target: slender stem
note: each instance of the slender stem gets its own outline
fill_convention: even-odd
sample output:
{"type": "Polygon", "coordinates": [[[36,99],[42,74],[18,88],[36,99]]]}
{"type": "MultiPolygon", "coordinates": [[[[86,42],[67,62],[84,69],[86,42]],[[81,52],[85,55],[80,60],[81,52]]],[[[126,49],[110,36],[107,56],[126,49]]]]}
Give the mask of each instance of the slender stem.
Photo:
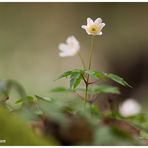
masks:
{"type": "Polygon", "coordinates": [[[89,54],[89,62],[88,67],[89,71],[91,67],[92,57],[93,51],[94,47],[93,49],[94,43],[94,36],[91,36],[91,46],[89,54]]]}
{"type": "Polygon", "coordinates": [[[96,81],[89,82],[89,86],[91,84],[93,84],[99,81],[100,80],[96,80],[96,81]]]}
{"type": "Polygon", "coordinates": [[[86,83],[85,96],[85,104],[87,102],[88,90],[88,83],[86,83]]]}
{"type": "Polygon", "coordinates": [[[80,52],[78,52],[78,55],[82,63],[84,70],[85,68],[85,63],[82,57],[80,52]]]}
{"type": "Polygon", "coordinates": [[[87,82],[86,79],[85,79],[83,74],[81,74],[82,77],[84,81],[85,85],[86,85],[87,82]]]}
{"type": "MultiPolygon", "coordinates": [[[[92,57],[94,42],[93,44],[94,36],[91,36],[91,45],[89,53],[89,57],[88,70],[90,70],[91,66],[92,57]]],[[[86,103],[88,99],[87,100],[88,95],[88,91],[89,81],[89,75],[88,73],[87,78],[85,84],[86,84],[85,97],[85,103],[86,103]]]]}

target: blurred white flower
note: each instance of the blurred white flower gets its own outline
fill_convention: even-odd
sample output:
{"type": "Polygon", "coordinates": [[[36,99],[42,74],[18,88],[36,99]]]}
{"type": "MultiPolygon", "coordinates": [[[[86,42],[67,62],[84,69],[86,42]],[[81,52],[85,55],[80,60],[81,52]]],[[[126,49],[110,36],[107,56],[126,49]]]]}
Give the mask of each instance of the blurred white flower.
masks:
{"type": "Polygon", "coordinates": [[[141,109],[141,108],[140,104],[133,99],[128,99],[122,103],[119,107],[119,111],[122,116],[127,117],[135,115],[139,113],[140,113],[141,109]]]}
{"type": "Polygon", "coordinates": [[[86,30],[87,34],[90,35],[95,35],[93,36],[98,35],[102,35],[102,31],[101,31],[105,25],[105,23],[102,23],[102,19],[101,18],[97,18],[94,22],[91,18],[87,18],[87,25],[82,25],[81,27],[86,30]]]}
{"type": "Polygon", "coordinates": [[[78,41],[74,36],[71,36],[67,38],[66,43],[63,43],[59,44],[59,49],[60,51],[59,56],[63,57],[72,56],[76,55],[80,48],[80,45],[78,41]]]}

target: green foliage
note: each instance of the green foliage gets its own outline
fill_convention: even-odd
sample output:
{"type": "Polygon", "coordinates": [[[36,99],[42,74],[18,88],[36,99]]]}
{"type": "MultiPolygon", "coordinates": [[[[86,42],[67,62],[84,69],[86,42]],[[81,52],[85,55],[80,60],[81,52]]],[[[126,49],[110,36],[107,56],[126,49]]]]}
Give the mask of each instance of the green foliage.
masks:
{"type": "MultiPolygon", "coordinates": [[[[88,103],[84,104],[83,100],[77,99],[57,98],[53,98],[51,99],[38,96],[36,97],[37,101],[36,101],[42,113],[48,117],[49,119],[57,122],[65,126],[69,126],[69,120],[67,117],[67,113],[78,118],[82,118],[87,121],[94,130],[94,141],[90,144],[95,145],[137,145],[139,141],[134,141],[130,136],[119,129],[114,128],[109,126],[106,127],[101,124],[100,125],[101,119],[101,117],[99,109],[96,104],[89,105],[88,103]]],[[[140,114],[137,116],[129,117],[126,119],[120,116],[116,116],[116,118],[118,118],[126,120],[131,122],[132,123],[136,122],[137,123],[145,121],[144,119],[144,115],[140,114]]],[[[142,129],[141,138],[145,138],[147,134],[146,135],[147,131],[143,130],[142,129]]],[[[34,111],[36,115],[37,107],[34,111]]]]}
{"type": "Polygon", "coordinates": [[[34,96],[38,99],[36,100],[41,100],[49,102],[53,100],[52,99],[48,97],[47,99],[47,97],[43,97],[36,95],[34,96]]]}
{"type": "Polygon", "coordinates": [[[81,73],[79,72],[73,72],[70,76],[70,88],[75,89],[80,83],[82,79],[81,73]]]}
{"type": "Polygon", "coordinates": [[[138,142],[137,142],[133,139],[125,132],[121,130],[114,127],[106,126],[102,127],[104,126],[101,126],[97,128],[95,132],[94,140],[93,144],[94,142],[94,145],[109,146],[109,145],[120,146],[125,146],[138,145],[138,142]]]}
{"type": "MultiPolygon", "coordinates": [[[[82,79],[83,81],[83,77],[84,79],[86,75],[88,75],[95,79],[99,80],[103,80],[110,79],[121,85],[131,87],[124,79],[114,74],[110,73],[108,74],[103,72],[99,72],[94,70],[88,70],[74,69],[76,70],[64,72],[58,79],[65,78],[69,78],[70,80],[70,88],[75,89],[78,87],[81,81],[82,79]]],[[[65,91],[64,89],[62,90],[61,88],[61,91],[65,91]]],[[[117,93],[117,88],[116,91],[117,93]]],[[[115,91],[115,88],[114,89],[115,91]]]]}
{"type": "Polygon", "coordinates": [[[82,75],[84,72],[84,70],[74,69],[76,70],[64,72],[61,76],[60,75],[58,79],[64,78],[64,77],[68,78],[69,76],[70,82],[70,88],[73,89],[77,88],[77,87],[80,83],[82,79],[82,75]]]}
{"type": "Polygon", "coordinates": [[[142,123],[147,122],[147,118],[146,114],[142,113],[140,113],[138,114],[133,116],[127,117],[121,117],[123,116],[119,117],[126,120],[130,120],[130,121],[142,123]]]}
{"type": "Polygon", "coordinates": [[[35,102],[34,98],[31,96],[27,96],[21,99],[16,100],[16,104],[24,104],[29,103],[30,104],[35,102]]]}
{"type": "Polygon", "coordinates": [[[107,78],[108,78],[120,84],[121,85],[131,87],[124,79],[114,74],[110,73],[109,74],[105,74],[107,78]]]}
{"type": "Polygon", "coordinates": [[[62,111],[63,111],[65,105],[66,107],[67,105],[67,101],[64,99],[50,99],[49,97],[49,99],[38,96],[36,96],[37,100],[37,104],[35,104],[39,107],[34,109],[36,110],[33,112],[37,113],[35,112],[39,110],[38,109],[42,112],[41,113],[45,115],[51,119],[61,123],[65,122],[65,117],[62,111]]]}
{"type": "Polygon", "coordinates": [[[85,73],[90,75],[92,78],[99,79],[104,79],[105,77],[104,73],[93,70],[86,70],[85,73]]]}
{"type": "Polygon", "coordinates": [[[14,89],[20,96],[21,97],[25,97],[26,95],[26,93],[23,87],[17,82],[13,80],[0,80],[0,100],[3,101],[7,101],[8,98],[9,100],[9,95],[11,90],[14,89]]]}
{"type": "Polygon", "coordinates": [[[67,77],[65,78],[67,78],[72,75],[75,74],[81,73],[80,74],[84,72],[84,70],[79,69],[75,69],[73,70],[64,72],[64,73],[59,76],[56,80],[59,79],[67,77]]]}
{"type": "Polygon", "coordinates": [[[1,113],[0,120],[0,124],[1,130],[0,135],[1,139],[5,139],[6,141],[6,143],[0,144],[1,145],[17,146],[22,145],[20,146],[37,145],[54,145],[57,143],[51,139],[47,141],[48,140],[44,137],[41,137],[34,134],[32,131],[24,121],[19,119],[18,116],[14,115],[15,114],[10,113],[4,109],[2,108],[0,108],[0,115],[1,113]]]}
{"type": "Polygon", "coordinates": [[[102,79],[102,80],[106,79],[110,79],[120,84],[120,85],[127,86],[131,87],[124,79],[114,74],[110,73],[109,74],[102,72],[100,72],[92,70],[88,70],[84,72],[90,75],[90,76],[96,79],[102,79]]]}
{"type": "MultiPolygon", "coordinates": [[[[111,86],[107,85],[92,85],[94,86],[90,86],[88,89],[88,93],[91,94],[104,94],[109,93],[116,94],[120,94],[120,92],[118,88],[116,87],[111,86]]],[[[85,88],[80,89],[82,88],[78,89],[81,91],[85,91],[85,88]]]]}
{"type": "Polygon", "coordinates": [[[73,92],[73,90],[69,88],[68,89],[64,87],[57,87],[52,89],[51,88],[50,92],[57,92],[62,93],[65,92],[63,93],[68,92],[73,92]]]}
{"type": "Polygon", "coordinates": [[[148,132],[144,131],[146,130],[141,130],[140,133],[141,139],[148,139],[148,132]]]}
{"type": "Polygon", "coordinates": [[[140,130],[144,132],[142,133],[147,133],[147,134],[144,135],[147,135],[148,134],[148,117],[147,114],[141,113],[138,114],[133,116],[127,117],[123,117],[121,116],[120,118],[125,120],[131,123],[140,129],[142,129],[140,130]]]}
{"type": "MultiPolygon", "coordinates": [[[[92,85],[94,86],[90,86],[88,89],[88,93],[91,94],[105,94],[109,93],[114,94],[120,94],[120,92],[118,88],[113,86],[105,85],[92,85]]],[[[69,92],[74,93],[73,89],[69,88],[61,87],[58,87],[51,89],[50,92],[57,93],[65,93],[69,92]]],[[[85,89],[86,88],[78,88],[74,90],[77,91],[83,91],[84,93],[85,89]]]]}
{"type": "Polygon", "coordinates": [[[59,76],[56,80],[59,79],[67,77],[66,78],[70,75],[71,75],[72,71],[68,71],[66,72],[65,72],[59,76]]]}

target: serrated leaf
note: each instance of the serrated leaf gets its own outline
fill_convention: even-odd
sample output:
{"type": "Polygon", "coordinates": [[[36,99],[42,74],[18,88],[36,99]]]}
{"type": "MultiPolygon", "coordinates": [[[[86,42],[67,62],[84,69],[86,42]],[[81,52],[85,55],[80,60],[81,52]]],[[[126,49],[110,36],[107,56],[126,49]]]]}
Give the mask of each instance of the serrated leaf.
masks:
{"type": "Polygon", "coordinates": [[[73,90],[74,89],[80,84],[81,80],[80,76],[79,78],[75,79],[71,79],[70,82],[70,86],[73,90]]]}
{"type": "Polygon", "coordinates": [[[65,72],[59,76],[56,80],[59,79],[70,76],[72,72],[73,71],[69,71],[65,72]]]}
{"type": "Polygon", "coordinates": [[[82,79],[81,73],[79,72],[73,72],[70,77],[70,87],[71,89],[75,89],[80,83],[82,79]]]}
{"type": "MultiPolygon", "coordinates": [[[[88,93],[91,94],[104,94],[109,93],[116,94],[120,94],[120,92],[118,88],[116,87],[111,86],[107,85],[99,85],[101,86],[96,85],[94,86],[92,86],[88,88],[88,93]]],[[[84,91],[86,90],[84,89],[78,89],[84,91]]]]}
{"type": "Polygon", "coordinates": [[[120,85],[127,86],[131,87],[124,79],[117,75],[110,73],[105,75],[107,76],[106,77],[120,84],[120,85]]]}
{"type": "Polygon", "coordinates": [[[101,79],[104,78],[104,74],[101,72],[96,71],[92,70],[94,71],[90,70],[86,70],[85,73],[89,74],[90,76],[97,79],[101,79]]]}
{"type": "Polygon", "coordinates": [[[56,80],[59,79],[66,77],[66,78],[69,77],[69,76],[74,74],[75,73],[83,73],[85,71],[82,69],[75,69],[73,70],[64,72],[64,73],[59,76],[56,80]]]}

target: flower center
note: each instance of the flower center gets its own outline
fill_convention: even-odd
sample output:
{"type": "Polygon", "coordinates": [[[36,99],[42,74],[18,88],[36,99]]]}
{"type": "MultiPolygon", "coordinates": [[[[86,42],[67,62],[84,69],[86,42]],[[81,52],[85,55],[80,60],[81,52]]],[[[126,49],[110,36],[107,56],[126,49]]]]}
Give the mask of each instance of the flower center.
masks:
{"type": "Polygon", "coordinates": [[[97,32],[100,31],[99,25],[98,27],[96,24],[94,24],[89,27],[89,32],[92,34],[96,35],[97,32]]]}

